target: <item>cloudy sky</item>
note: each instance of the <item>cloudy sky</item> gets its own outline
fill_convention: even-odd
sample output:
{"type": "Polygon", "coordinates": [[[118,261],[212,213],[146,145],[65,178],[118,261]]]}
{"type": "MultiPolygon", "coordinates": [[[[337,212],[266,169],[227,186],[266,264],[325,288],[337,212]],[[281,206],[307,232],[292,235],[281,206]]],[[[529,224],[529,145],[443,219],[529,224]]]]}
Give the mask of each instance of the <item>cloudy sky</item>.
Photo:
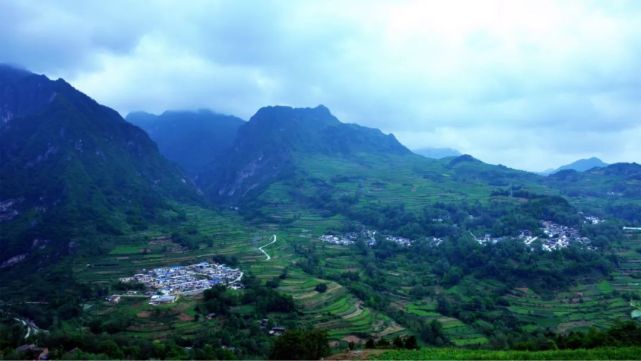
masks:
{"type": "Polygon", "coordinates": [[[80,90],[126,115],[129,111],[206,108],[247,118],[263,105],[328,106],[341,120],[378,128],[395,134],[407,147],[452,147],[491,163],[537,171],[595,154],[608,162],[641,160],[641,1],[543,1],[352,1],[348,0],[270,1],[13,1],[0,1],[0,61],[22,65],[35,72],[66,79],[80,90]]]}

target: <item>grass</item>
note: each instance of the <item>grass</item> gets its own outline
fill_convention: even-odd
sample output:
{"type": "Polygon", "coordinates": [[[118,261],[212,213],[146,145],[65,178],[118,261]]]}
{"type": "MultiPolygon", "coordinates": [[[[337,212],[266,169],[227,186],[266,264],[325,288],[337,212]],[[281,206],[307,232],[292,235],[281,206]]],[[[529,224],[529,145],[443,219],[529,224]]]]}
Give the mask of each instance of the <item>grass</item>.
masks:
{"type": "Polygon", "coordinates": [[[621,348],[605,348],[566,350],[536,351],[507,351],[485,350],[474,350],[447,348],[426,348],[418,350],[396,350],[370,356],[370,359],[379,360],[604,360],[606,359],[611,360],[615,359],[620,360],[636,360],[641,359],[641,347],[623,347],[621,348]]]}

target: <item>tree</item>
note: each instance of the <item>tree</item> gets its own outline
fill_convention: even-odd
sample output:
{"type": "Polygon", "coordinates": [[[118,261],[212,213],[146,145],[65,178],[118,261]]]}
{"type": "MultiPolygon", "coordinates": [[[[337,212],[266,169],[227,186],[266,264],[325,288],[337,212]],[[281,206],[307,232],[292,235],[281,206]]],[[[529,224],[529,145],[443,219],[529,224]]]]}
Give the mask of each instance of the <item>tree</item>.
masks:
{"type": "Polygon", "coordinates": [[[398,336],[393,339],[393,344],[395,348],[402,348],[404,347],[404,343],[400,336],[398,336]]]}
{"type": "Polygon", "coordinates": [[[406,337],[404,341],[404,345],[406,349],[418,349],[418,346],[416,337],[413,335],[406,337]]]}
{"type": "Polygon", "coordinates": [[[327,287],[328,288],[326,283],[321,283],[316,285],[315,290],[320,293],[323,293],[327,291],[327,287]]]}
{"type": "Polygon", "coordinates": [[[269,357],[270,359],[285,360],[308,360],[319,359],[329,354],[329,345],[326,330],[308,329],[303,330],[297,329],[287,331],[275,341],[269,357]]]}
{"type": "Polygon", "coordinates": [[[373,339],[371,338],[369,338],[366,343],[365,346],[367,348],[375,348],[375,344],[373,339]]]}

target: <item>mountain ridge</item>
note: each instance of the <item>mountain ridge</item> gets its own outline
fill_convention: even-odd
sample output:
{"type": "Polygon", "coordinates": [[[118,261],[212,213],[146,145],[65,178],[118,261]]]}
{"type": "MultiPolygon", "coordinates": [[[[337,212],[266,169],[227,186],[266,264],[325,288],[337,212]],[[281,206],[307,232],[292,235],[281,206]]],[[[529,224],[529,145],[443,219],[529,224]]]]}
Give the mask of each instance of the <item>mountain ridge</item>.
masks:
{"type": "Polygon", "coordinates": [[[538,173],[544,175],[549,175],[557,173],[561,171],[568,170],[573,170],[581,172],[587,171],[593,168],[599,168],[606,167],[608,164],[604,162],[600,159],[596,157],[589,157],[591,158],[580,159],[568,164],[559,167],[555,169],[549,169],[538,173]]]}
{"type": "Polygon", "coordinates": [[[244,197],[251,191],[259,188],[293,170],[295,154],[323,154],[346,158],[354,157],[359,153],[368,153],[411,154],[409,150],[399,143],[393,135],[385,135],[379,130],[341,122],[325,107],[321,105],[314,108],[295,108],[283,106],[270,106],[259,109],[249,121],[239,129],[237,137],[229,152],[229,156],[223,164],[200,175],[198,179],[212,198],[222,200],[226,198],[236,199],[244,197]]]}

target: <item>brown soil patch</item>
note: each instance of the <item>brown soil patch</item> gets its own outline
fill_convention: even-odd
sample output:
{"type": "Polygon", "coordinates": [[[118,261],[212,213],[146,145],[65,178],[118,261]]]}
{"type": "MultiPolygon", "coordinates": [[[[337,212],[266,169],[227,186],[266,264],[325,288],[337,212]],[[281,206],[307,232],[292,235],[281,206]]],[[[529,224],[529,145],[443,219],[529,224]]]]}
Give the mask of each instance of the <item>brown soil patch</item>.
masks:
{"type": "Polygon", "coordinates": [[[523,294],[528,294],[529,290],[529,288],[525,287],[518,287],[520,288],[515,288],[516,291],[518,291],[523,294]]]}
{"type": "Polygon", "coordinates": [[[355,344],[361,343],[364,340],[357,336],[353,335],[349,335],[345,336],[341,339],[343,340],[349,343],[349,342],[353,342],[355,344]]]}
{"type": "Polygon", "coordinates": [[[365,349],[363,350],[347,351],[335,354],[324,359],[329,360],[366,360],[370,358],[370,356],[380,354],[389,350],[379,349],[365,349]]]}
{"type": "Polygon", "coordinates": [[[149,318],[151,316],[151,312],[147,311],[142,311],[138,313],[137,312],[137,317],[142,318],[149,318]]]}
{"type": "Polygon", "coordinates": [[[572,330],[572,329],[584,327],[589,327],[593,326],[593,323],[589,321],[581,320],[583,321],[573,321],[562,323],[560,323],[557,327],[557,332],[563,334],[567,333],[567,332],[572,330]]]}
{"type": "Polygon", "coordinates": [[[184,313],[180,313],[178,317],[180,321],[193,321],[194,319],[193,317],[188,315],[189,314],[184,313]]]}

